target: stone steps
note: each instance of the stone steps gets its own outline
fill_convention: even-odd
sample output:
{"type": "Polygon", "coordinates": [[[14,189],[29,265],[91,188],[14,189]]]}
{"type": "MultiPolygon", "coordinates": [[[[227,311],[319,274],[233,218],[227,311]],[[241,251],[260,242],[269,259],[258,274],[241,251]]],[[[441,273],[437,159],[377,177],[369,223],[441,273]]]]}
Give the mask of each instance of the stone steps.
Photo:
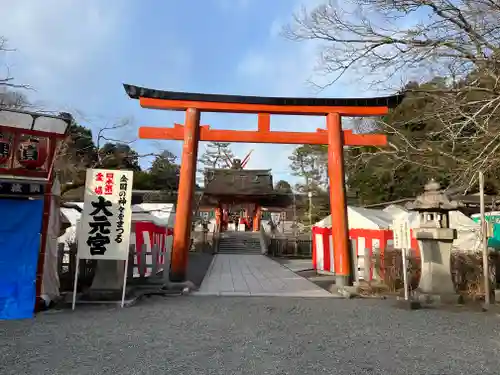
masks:
{"type": "Polygon", "coordinates": [[[261,254],[260,233],[246,232],[235,232],[227,233],[228,232],[221,234],[219,241],[218,253],[225,254],[261,254]]]}

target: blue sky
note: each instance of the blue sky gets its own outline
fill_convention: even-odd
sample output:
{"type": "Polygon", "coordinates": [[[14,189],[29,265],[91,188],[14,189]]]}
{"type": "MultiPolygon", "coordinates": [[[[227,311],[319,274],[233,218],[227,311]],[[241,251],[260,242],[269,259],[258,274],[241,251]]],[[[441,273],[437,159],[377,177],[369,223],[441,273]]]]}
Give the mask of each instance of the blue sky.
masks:
{"type": "MultiPolygon", "coordinates": [[[[145,2],[130,0],[65,0],[0,0],[0,35],[8,38],[10,46],[17,50],[3,57],[18,82],[30,84],[36,91],[30,92],[31,99],[50,109],[68,111],[76,114],[82,124],[95,129],[127,118],[130,124],[108,136],[129,141],[135,139],[139,125],[172,126],[174,122],[183,122],[183,113],[140,109],[137,101],[127,99],[121,84],[128,83],[169,90],[238,94],[296,96],[318,96],[317,92],[306,82],[313,77],[317,58],[314,45],[287,41],[279,35],[280,25],[290,21],[293,13],[301,7],[301,0],[152,0],[145,2]]],[[[282,179],[294,180],[290,175],[288,158],[294,146],[256,145],[237,144],[233,148],[235,155],[242,157],[251,149],[256,149],[247,168],[272,168],[275,180],[282,179]]],[[[256,118],[250,115],[204,114],[201,122],[216,128],[247,129],[256,127],[256,118]]],[[[272,117],[272,129],[303,131],[313,130],[324,125],[320,118],[272,117]]],[[[157,152],[165,148],[180,156],[181,142],[137,140],[132,145],[141,153],[157,152]]],[[[326,96],[364,96],[357,80],[356,86],[341,82],[319,95],[326,96]]],[[[307,7],[323,2],[319,0],[307,0],[307,7]]],[[[141,164],[147,166],[148,162],[145,158],[141,164]]]]}

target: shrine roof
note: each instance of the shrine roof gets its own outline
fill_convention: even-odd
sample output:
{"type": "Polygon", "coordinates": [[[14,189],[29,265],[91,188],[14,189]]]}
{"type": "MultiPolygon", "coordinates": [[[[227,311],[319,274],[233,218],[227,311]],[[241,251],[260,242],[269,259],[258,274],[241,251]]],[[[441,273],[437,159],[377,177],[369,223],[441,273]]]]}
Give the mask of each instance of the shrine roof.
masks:
{"type": "Polygon", "coordinates": [[[299,106],[320,107],[324,106],[335,107],[386,107],[393,108],[399,105],[404,98],[405,93],[382,97],[360,98],[316,98],[282,97],[247,96],[239,95],[194,93],[170,91],[147,88],[128,84],[124,84],[124,88],[127,94],[131,99],[148,98],[153,99],[200,102],[229,103],[237,103],[254,105],[293,106],[299,106]]]}
{"type": "Polygon", "coordinates": [[[271,175],[272,170],[270,169],[241,169],[221,168],[205,168],[205,173],[214,171],[213,172],[217,174],[227,174],[227,172],[234,173],[232,172],[237,172],[238,174],[253,175],[271,175]]]}
{"type": "Polygon", "coordinates": [[[236,196],[262,196],[276,193],[273,187],[273,183],[271,170],[256,170],[234,169],[214,169],[206,168],[204,175],[205,186],[204,191],[204,195],[225,196],[233,195],[236,196]]]}
{"type": "Polygon", "coordinates": [[[262,206],[281,208],[287,207],[293,204],[293,197],[287,194],[277,193],[270,193],[266,194],[255,195],[249,194],[226,194],[228,195],[221,194],[217,195],[207,194],[203,195],[200,203],[200,207],[217,207],[218,202],[235,204],[256,203],[262,206]]]}

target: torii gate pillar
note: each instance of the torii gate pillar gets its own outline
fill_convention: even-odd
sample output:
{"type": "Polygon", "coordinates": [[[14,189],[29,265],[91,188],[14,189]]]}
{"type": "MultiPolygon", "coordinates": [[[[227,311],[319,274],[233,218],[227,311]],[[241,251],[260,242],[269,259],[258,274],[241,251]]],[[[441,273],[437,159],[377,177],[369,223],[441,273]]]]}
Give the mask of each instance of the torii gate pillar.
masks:
{"type": "Polygon", "coordinates": [[[384,146],[387,142],[386,136],[378,134],[354,134],[348,130],[341,130],[341,116],[379,116],[387,114],[390,108],[398,105],[404,99],[404,94],[378,98],[344,99],[318,98],[283,98],[185,93],[155,90],[131,85],[123,85],[130,98],[139,100],[142,108],[186,111],[186,125],[175,124],[174,128],[156,127],[140,127],[138,136],[145,139],[176,140],[184,140],[174,235],[174,244],[172,252],[170,277],[172,281],[185,281],[190,238],[192,213],[191,207],[194,191],[198,141],[291,144],[305,144],[328,145],[328,167],[330,186],[330,196],[335,273],[337,277],[337,286],[349,285],[352,281],[351,259],[352,255],[349,244],[343,156],[343,146],[384,146]],[[200,126],[200,111],[207,112],[246,113],[258,114],[258,131],[226,130],[212,129],[208,126],[200,126]],[[270,131],[270,114],[318,116],[326,116],[327,129],[319,129],[315,132],[294,132],[270,131]]]}
{"type": "Polygon", "coordinates": [[[187,265],[187,259],[190,247],[191,227],[193,211],[192,207],[196,175],[196,170],[200,129],[200,110],[193,108],[186,109],[186,118],[184,132],[184,142],[182,154],[179,180],[178,195],[176,210],[176,219],[174,225],[174,235],[170,269],[170,280],[174,282],[181,282],[185,280],[187,265]]]}
{"type": "Polygon", "coordinates": [[[350,254],[345,254],[345,251],[338,251],[338,249],[350,249],[349,242],[347,208],[345,185],[345,180],[343,150],[344,145],[342,133],[341,116],[337,113],[329,113],[327,117],[328,145],[328,165],[330,205],[334,251],[334,268],[336,276],[336,286],[341,287],[349,284],[349,275],[352,275],[350,254]]]}

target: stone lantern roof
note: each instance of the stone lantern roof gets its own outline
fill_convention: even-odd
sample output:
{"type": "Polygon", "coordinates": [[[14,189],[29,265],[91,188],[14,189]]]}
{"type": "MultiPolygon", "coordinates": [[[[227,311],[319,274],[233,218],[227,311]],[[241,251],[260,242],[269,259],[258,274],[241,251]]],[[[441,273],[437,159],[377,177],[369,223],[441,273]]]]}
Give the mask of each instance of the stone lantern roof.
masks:
{"type": "Polygon", "coordinates": [[[455,201],[450,201],[448,197],[441,188],[440,184],[433,179],[432,179],[424,186],[424,192],[415,199],[415,201],[407,203],[406,208],[410,210],[421,212],[446,212],[455,210],[461,205],[455,201]]]}

